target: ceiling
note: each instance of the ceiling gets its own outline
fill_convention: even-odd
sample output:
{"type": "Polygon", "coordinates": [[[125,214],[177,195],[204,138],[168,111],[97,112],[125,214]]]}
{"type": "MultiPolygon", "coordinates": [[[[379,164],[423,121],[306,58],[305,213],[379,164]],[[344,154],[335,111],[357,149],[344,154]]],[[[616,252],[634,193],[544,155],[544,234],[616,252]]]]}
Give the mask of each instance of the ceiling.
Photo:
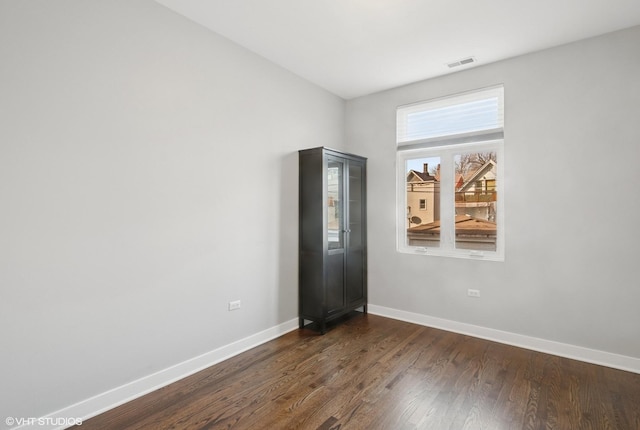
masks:
{"type": "Polygon", "coordinates": [[[223,36],[345,99],[349,99],[429,78],[598,35],[640,24],[640,0],[634,0],[411,0],[155,0],[160,3],[223,36]],[[475,57],[476,63],[450,69],[447,64],[471,56],[475,57]]]}

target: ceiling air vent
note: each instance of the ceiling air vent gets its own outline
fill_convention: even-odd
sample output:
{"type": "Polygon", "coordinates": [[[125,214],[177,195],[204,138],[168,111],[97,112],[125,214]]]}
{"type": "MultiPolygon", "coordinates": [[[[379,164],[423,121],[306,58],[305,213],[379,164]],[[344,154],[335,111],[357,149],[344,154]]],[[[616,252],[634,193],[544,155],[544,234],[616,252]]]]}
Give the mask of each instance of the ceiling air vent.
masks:
{"type": "Polygon", "coordinates": [[[476,59],[473,57],[469,57],[453,62],[447,64],[448,68],[453,68],[458,67],[464,65],[471,64],[476,62],[476,59]]]}

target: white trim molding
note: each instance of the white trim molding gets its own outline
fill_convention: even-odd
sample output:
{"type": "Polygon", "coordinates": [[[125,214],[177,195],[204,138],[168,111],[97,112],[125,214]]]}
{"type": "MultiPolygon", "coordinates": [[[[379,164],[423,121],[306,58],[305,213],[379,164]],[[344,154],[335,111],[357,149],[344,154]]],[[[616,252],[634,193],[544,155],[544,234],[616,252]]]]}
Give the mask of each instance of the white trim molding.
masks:
{"type": "Polygon", "coordinates": [[[367,311],[373,314],[420,325],[444,330],[475,337],[545,353],[622,370],[640,374],[640,359],[636,358],[553,341],[533,337],[479,326],[391,308],[370,304],[367,311]]]}
{"type": "Polygon", "coordinates": [[[239,354],[294,330],[298,328],[298,319],[295,318],[268,329],[177,364],[126,384],[97,395],[49,414],[31,425],[21,425],[13,430],[32,428],[52,430],[65,429],[67,426],[54,424],[63,422],[70,417],[77,417],[81,420],[85,420],[156,390],[239,354]]]}

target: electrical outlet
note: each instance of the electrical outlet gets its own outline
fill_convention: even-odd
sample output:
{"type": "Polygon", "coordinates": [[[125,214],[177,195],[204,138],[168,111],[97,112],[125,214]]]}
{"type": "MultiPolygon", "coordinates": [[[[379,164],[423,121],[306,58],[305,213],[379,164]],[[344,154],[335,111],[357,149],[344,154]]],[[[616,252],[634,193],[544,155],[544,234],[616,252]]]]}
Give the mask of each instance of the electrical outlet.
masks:
{"type": "Polygon", "coordinates": [[[478,298],[480,297],[480,291],[476,289],[468,289],[468,296],[478,298]]]}
{"type": "Polygon", "coordinates": [[[239,300],[235,301],[233,301],[229,302],[228,307],[228,311],[237,310],[241,308],[241,301],[239,300]]]}

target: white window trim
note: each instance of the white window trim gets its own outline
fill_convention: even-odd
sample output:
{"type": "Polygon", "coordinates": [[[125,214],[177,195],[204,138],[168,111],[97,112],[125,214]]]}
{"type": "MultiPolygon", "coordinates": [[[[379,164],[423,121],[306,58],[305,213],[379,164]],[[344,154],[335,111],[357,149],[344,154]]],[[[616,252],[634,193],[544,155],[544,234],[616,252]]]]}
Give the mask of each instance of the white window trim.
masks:
{"type": "MultiPolygon", "coordinates": [[[[436,255],[452,257],[504,261],[505,228],[504,187],[504,85],[493,86],[398,107],[397,112],[397,154],[396,158],[397,186],[397,250],[404,253],[436,255]],[[496,251],[459,249],[455,248],[455,156],[462,153],[485,152],[496,152],[497,194],[496,251]],[[407,240],[406,210],[407,206],[406,177],[406,161],[417,158],[439,158],[441,166],[440,173],[440,241],[438,247],[409,246],[407,240]],[[444,122],[432,128],[426,123],[423,130],[410,127],[410,117],[424,112],[425,121],[435,121],[434,117],[444,122]],[[487,114],[495,112],[495,116],[488,116],[486,120],[477,123],[466,121],[483,112],[487,114]],[[482,103],[482,100],[496,99],[495,111],[482,103]],[[455,109],[458,105],[464,116],[460,117],[455,109]],[[453,126],[460,120],[460,127],[453,126]],[[447,113],[449,107],[455,108],[447,113]],[[430,112],[434,115],[429,120],[430,112]]],[[[419,121],[412,125],[420,127],[419,121]]]]}
{"type": "Polygon", "coordinates": [[[405,149],[397,152],[396,166],[397,176],[397,250],[402,253],[476,259],[495,261],[504,261],[505,226],[504,193],[504,143],[502,139],[486,141],[424,148],[412,149],[405,149]],[[454,156],[464,152],[488,152],[495,151],[498,162],[496,166],[497,176],[496,190],[498,194],[497,205],[498,216],[496,222],[497,231],[496,244],[496,251],[459,249],[455,249],[455,204],[454,183],[455,179],[454,156]],[[425,158],[439,156],[441,161],[440,184],[440,208],[441,234],[439,247],[425,247],[409,246],[407,242],[406,209],[407,205],[406,178],[405,168],[407,160],[418,158],[425,158]]]}
{"type": "Polygon", "coordinates": [[[397,119],[396,140],[398,147],[419,145],[432,146],[438,146],[445,143],[449,144],[464,143],[470,141],[487,140],[501,138],[504,120],[504,89],[502,85],[489,87],[465,92],[454,95],[442,97],[424,102],[414,103],[398,107],[397,112],[397,119]],[[440,134],[433,136],[427,132],[430,137],[413,136],[409,134],[408,121],[409,116],[416,113],[463,105],[470,102],[480,101],[494,98],[498,100],[496,122],[491,122],[478,125],[478,128],[462,132],[458,132],[450,128],[440,134]]]}

